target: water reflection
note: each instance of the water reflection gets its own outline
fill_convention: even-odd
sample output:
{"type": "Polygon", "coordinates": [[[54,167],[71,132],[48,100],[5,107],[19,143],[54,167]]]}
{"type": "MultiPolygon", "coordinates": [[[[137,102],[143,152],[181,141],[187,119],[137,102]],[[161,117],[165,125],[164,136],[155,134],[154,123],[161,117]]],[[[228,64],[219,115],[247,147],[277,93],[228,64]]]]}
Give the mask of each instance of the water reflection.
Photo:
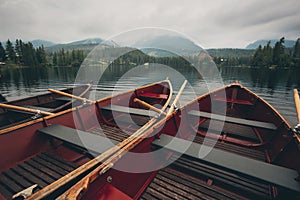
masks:
{"type": "MultiPolygon", "coordinates": [[[[231,83],[235,80],[239,80],[240,83],[252,90],[264,98],[282,113],[292,124],[296,123],[295,111],[294,107],[292,90],[295,88],[300,88],[300,80],[298,76],[300,69],[290,70],[258,69],[242,67],[227,67],[220,70],[224,83],[227,84],[231,83]]],[[[38,93],[42,93],[46,91],[48,87],[59,89],[71,86],[74,82],[79,68],[68,67],[26,68],[10,68],[1,66],[0,69],[1,78],[0,79],[0,93],[9,100],[32,96],[38,93]]],[[[163,79],[167,76],[169,76],[174,85],[175,90],[180,87],[182,80],[171,74],[162,67],[158,65],[143,66],[145,67],[136,68],[134,73],[122,80],[122,88],[119,84],[119,90],[131,89],[139,85],[145,84],[163,79]]],[[[108,67],[95,88],[101,97],[111,94],[111,91],[116,89],[115,84],[125,73],[131,71],[134,67],[122,65],[117,67],[108,67]]],[[[197,89],[197,94],[202,94],[208,91],[206,87],[205,82],[196,71],[186,67],[179,68],[174,68],[186,77],[193,87],[197,89]]],[[[185,103],[191,101],[192,90],[186,90],[183,97],[185,103]]],[[[100,68],[99,67],[91,67],[91,71],[96,73],[100,68]]]]}

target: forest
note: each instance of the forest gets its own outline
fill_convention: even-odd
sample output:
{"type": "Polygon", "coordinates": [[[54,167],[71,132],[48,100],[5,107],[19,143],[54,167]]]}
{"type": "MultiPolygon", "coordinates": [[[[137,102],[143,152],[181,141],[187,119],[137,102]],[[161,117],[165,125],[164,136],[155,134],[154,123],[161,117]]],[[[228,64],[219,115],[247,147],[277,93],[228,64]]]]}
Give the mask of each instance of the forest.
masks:
{"type": "Polygon", "coordinates": [[[275,45],[274,47],[271,47],[270,42],[265,46],[263,47],[260,45],[255,52],[253,57],[251,60],[251,66],[258,67],[271,68],[269,67],[276,68],[293,68],[300,65],[300,38],[297,40],[293,48],[285,48],[284,42],[285,38],[283,36],[275,45]]]}
{"type": "MultiPolygon", "coordinates": [[[[249,66],[263,68],[295,68],[296,66],[300,66],[300,37],[296,42],[293,48],[286,48],[284,44],[285,38],[283,37],[275,43],[274,47],[271,46],[269,41],[263,48],[261,45],[255,50],[237,49],[208,49],[207,51],[217,66],[221,67],[232,66],[249,66]]],[[[91,50],[77,48],[65,50],[62,48],[59,50],[47,52],[42,44],[40,47],[34,48],[31,42],[23,42],[22,40],[18,39],[13,43],[8,39],[4,47],[0,41],[0,62],[3,63],[21,66],[32,66],[36,67],[53,66],[71,66],[76,67],[80,66],[90,51],[91,50]]],[[[154,56],[150,56],[142,52],[143,51],[133,49],[131,53],[124,55],[117,59],[111,64],[116,65],[123,65],[142,64],[148,62],[155,62],[176,67],[181,66],[190,66],[190,64],[182,58],[178,56],[160,57],[154,56]]],[[[191,55],[192,60],[197,59],[198,55],[191,55]]],[[[113,47],[111,51],[116,51],[113,47]]]]}
{"type": "Polygon", "coordinates": [[[17,39],[14,44],[8,39],[6,43],[5,48],[3,47],[1,41],[0,44],[0,61],[4,63],[20,65],[29,66],[45,66],[47,63],[46,54],[45,50],[43,46],[37,47],[39,48],[34,48],[31,42],[24,42],[21,40],[17,39]]]}
{"type": "Polygon", "coordinates": [[[34,49],[32,42],[24,42],[17,38],[14,44],[8,39],[4,48],[0,41],[0,62],[12,65],[23,66],[41,67],[48,66],[80,66],[86,56],[88,52],[83,50],[78,49],[74,49],[71,51],[66,51],[62,49],[56,52],[46,52],[46,51],[43,45],[34,49]]]}

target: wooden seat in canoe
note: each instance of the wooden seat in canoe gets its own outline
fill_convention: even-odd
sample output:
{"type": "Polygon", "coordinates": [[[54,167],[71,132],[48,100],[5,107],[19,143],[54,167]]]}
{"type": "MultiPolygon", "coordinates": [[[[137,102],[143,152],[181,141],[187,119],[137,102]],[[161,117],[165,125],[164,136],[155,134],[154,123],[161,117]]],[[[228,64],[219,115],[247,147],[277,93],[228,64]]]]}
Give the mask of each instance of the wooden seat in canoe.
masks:
{"type": "Polygon", "coordinates": [[[216,166],[218,166],[223,169],[229,170],[264,181],[268,183],[276,185],[293,191],[300,192],[300,183],[294,179],[298,177],[298,172],[294,170],[279,166],[244,157],[236,154],[231,153],[214,148],[213,147],[208,154],[202,158],[199,157],[199,150],[208,146],[198,144],[193,142],[177,138],[163,134],[161,135],[159,140],[155,140],[155,141],[151,143],[155,146],[164,148],[193,158],[200,162],[204,162],[216,166]]]}
{"type": "Polygon", "coordinates": [[[28,106],[24,106],[24,107],[36,110],[38,110],[48,112],[50,112],[54,109],[50,108],[37,106],[33,106],[27,105],[28,106]]]}
{"type": "Polygon", "coordinates": [[[144,97],[158,99],[167,99],[168,97],[168,95],[164,94],[150,93],[141,93],[143,94],[139,94],[139,96],[144,97]]]}
{"type": "Polygon", "coordinates": [[[131,114],[142,116],[157,117],[157,113],[151,110],[148,110],[136,108],[132,108],[124,106],[114,105],[110,105],[106,106],[100,108],[102,109],[112,111],[131,114]]]}
{"type": "Polygon", "coordinates": [[[232,103],[244,105],[255,105],[251,102],[246,100],[233,99],[227,98],[215,98],[212,100],[225,102],[230,103],[232,103]]]}
{"type": "Polygon", "coordinates": [[[201,117],[215,120],[227,122],[241,125],[259,128],[269,129],[271,130],[275,130],[278,128],[272,123],[264,122],[252,120],[238,118],[226,116],[199,111],[195,110],[192,110],[188,112],[189,115],[201,117]]]}
{"type": "Polygon", "coordinates": [[[63,101],[67,102],[72,100],[72,98],[64,96],[60,97],[54,99],[56,100],[63,101]]]}
{"type": "Polygon", "coordinates": [[[87,132],[75,129],[60,125],[56,124],[41,129],[39,129],[38,132],[55,138],[64,141],[78,146],[86,149],[94,153],[100,154],[104,152],[115,145],[119,143],[119,142],[115,140],[109,139],[105,137],[87,132]]]}

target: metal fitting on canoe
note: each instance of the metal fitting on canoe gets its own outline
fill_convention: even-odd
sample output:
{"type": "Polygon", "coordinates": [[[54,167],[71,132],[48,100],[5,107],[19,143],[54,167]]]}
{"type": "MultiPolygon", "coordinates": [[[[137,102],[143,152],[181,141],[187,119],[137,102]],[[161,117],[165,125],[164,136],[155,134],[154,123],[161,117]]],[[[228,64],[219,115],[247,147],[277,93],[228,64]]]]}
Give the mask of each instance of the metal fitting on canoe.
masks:
{"type": "Polygon", "coordinates": [[[293,131],[297,133],[298,134],[300,134],[300,124],[298,124],[294,127],[293,131]]]}
{"type": "Polygon", "coordinates": [[[32,119],[36,119],[41,117],[42,116],[41,111],[42,110],[37,110],[37,112],[32,118],[32,119]]]}
{"type": "Polygon", "coordinates": [[[175,111],[178,111],[179,107],[175,104],[173,102],[172,106],[174,107],[175,111]]]}
{"type": "Polygon", "coordinates": [[[107,182],[110,183],[112,182],[113,178],[110,176],[107,177],[107,182]]]}
{"type": "Polygon", "coordinates": [[[107,172],[105,171],[107,171],[111,168],[112,168],[114,164],[112,163],[110,163],[102,169],[99,173],[99,175],[101,175],[105,173],[107,172]]]}

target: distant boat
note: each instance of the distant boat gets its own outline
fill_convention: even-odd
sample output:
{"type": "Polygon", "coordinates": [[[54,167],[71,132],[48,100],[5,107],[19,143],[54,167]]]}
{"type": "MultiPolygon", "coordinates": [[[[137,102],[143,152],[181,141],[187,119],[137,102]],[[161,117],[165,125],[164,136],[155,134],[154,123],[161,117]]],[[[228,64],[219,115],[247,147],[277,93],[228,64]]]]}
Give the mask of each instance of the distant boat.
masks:
{"type": "MultiPolygon", "coordinates": [[[[10,105],[22,107],[30,109],[42,111],[50,113],[55,113],[72,107],[73,106],[79,105],[83,102],[57,94],[48,92],[48,93],[22,99],[6,102],[5,101],[5,105],[10,105]]],[[[16,110],[14,109],[10,109],[4,108],[0,106],[0,130],[33,120],[33,118],[42,117],[34,114],[29,112],[16,110]]],[[[62,92],[77,95],[81,97],[88,97],[92,86],[92,84],[86,84],[80,85],[75,87],[62,90],[62,92]]]]}

